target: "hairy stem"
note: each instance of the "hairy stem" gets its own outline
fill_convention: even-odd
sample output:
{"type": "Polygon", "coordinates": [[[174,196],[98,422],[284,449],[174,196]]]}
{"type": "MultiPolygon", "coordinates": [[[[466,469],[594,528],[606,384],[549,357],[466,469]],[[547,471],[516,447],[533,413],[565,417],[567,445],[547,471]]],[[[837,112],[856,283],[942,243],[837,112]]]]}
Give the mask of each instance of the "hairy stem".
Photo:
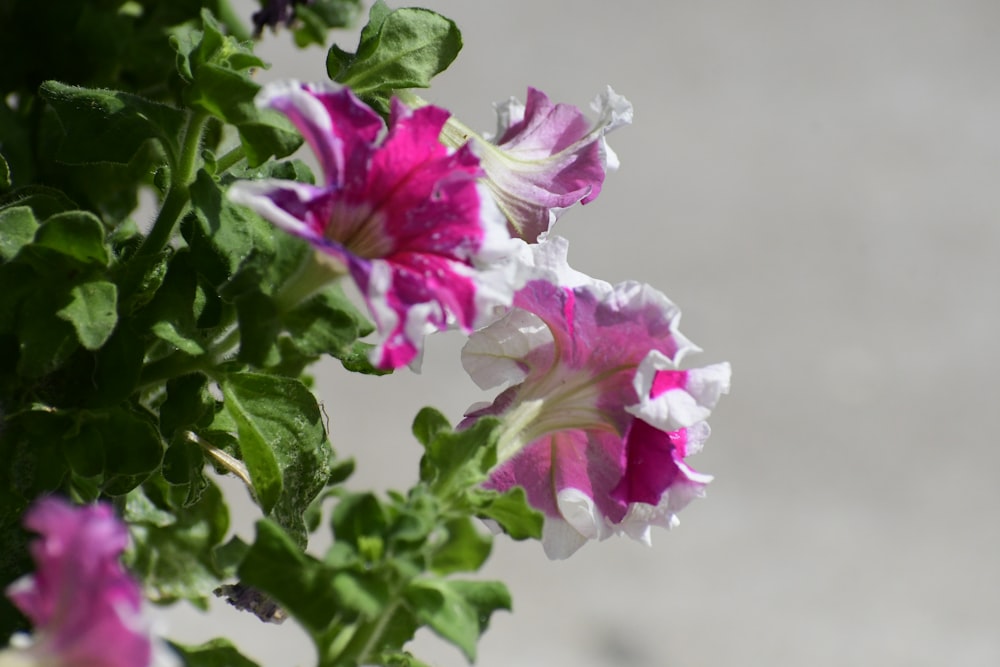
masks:
{"type": "Polygon", "coordinates": [[[170,241],[177,223],[189,204],[189,187],[195,176],[197,161],[204,129],[208,116],[205,112],[195,112],[190,117],[185,131],[182,151],[177,165],[174,165],[170,188],[150,232],[136,253],[135,257],[155,255],[170,241]]]}

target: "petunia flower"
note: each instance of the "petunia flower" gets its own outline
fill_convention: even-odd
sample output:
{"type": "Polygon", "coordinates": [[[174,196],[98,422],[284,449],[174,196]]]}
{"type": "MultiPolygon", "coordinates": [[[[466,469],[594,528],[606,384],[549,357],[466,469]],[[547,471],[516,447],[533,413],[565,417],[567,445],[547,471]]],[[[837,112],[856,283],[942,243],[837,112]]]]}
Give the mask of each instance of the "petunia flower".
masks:
{"type": "Polygon", "coordinates": [[[634,108],[626,99],[609,87],[590,104],[599,117],[590,124],[577,107],[566,104],[553,104],[543,92],[528,87],[526,104],[514,98],[497,106],[498,128],[493,138],[480,136],[453,118],[446,123],[442,139],[450,145],[459,146],[470,140],[487,176],[486,182],[507,219],[512,235],[533,244],[548,230],[564,210],[577,203],[587,204],[599,195],[606,173],[619,168],[618,158],[605,141],[605,134],[632,121],[634,108]]]}
{"type": "Polygon", "coordinates": [[[698,349],[678,331],[679,309],[661,293],[645,284],[627,282],[615,285],[593,280],[588,283],[565,264],[566,243],[553,237],[535,247],[535,267],[541,277],[529,281],[514,297],[513,308],[501,319],[471,336],[463,351],[463,365],[481,389],[510,384],[491,404],[471,408],[464,425],[486,415],[498,416],[505,422],[498,444],[498,461],[486,485],[502,492],[516,485],[524,488],[530,503],[544,514],[543,547],[551,558],[566,558],[588,540],[623,533],[649,543],[649,526],[676,524],[676,512],[699,494],[710,477],[692,471],[683,460],[700,446],[709,433],[704,420],[720,394],[728,391],[728,364],[687,371],[668,388],[670,375],[657,383],[658,370],[665,360],[672,370],[685,354],[698,349]],[[569,287],[558,283],[558,276],[570,276],[577,284],[569,287]]]}
{"type": "Polygon", "coordinates": [[[110,504],[75,506],[53,496],[36,501],[26,514],[24,526],[40,536],[29,546],[37,571],[14,582],[7,589],[7,596],[34,625],[34,633],[29,640],[19,635],[9,648],[0,652],[0,666],[45,667],[143,667],[153,664],[176,664],[176,658],[153,640],[142,612],[142,594],[139,584],[126,572],[119,559],[128,542],[127,528],[116,517],[110,504]]]}
{"type": "Polygon", "coordinates": [[[331,272],[349,273],[365,299],[382,339],[373,351],[372,362],[383,369],[418,363],[424,335],[455,325],[468,332],[486,323],[496,305],[509,303],[513,289],[505,268],[493,268],[511,252],[511,242],[501,215],[481,185],[479,160],[467,146],[451,151],[437,140],[450,113],[432,105],[413,110],[393,99],[387,133],[381,118],[345,88],[287,82],[267,85],[258,97],[257,104],[284,112],[299,129],[317,157],[325,179],[319,186],[275,179],[236,182],[229,190],[231,200],[249,207],[280,228],[307,240],[318,250],[331,272]]]}

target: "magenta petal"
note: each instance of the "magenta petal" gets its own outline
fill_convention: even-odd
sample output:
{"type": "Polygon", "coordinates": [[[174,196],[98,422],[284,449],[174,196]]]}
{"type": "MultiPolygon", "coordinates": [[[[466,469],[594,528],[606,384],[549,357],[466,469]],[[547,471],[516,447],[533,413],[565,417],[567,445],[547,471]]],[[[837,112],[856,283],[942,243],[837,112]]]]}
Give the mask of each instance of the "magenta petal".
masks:
{"type": "Polygon", "coordinates": [[[388,128],[383,138],[381,119],[347,89],[297,84],[273,84],[266,87],[259,102],[287,113],[309,142],[324,169],[322,186],[272,180],[235,183],[228,192],[231,200],[247,206],[286,231],[301,236],[348,271],[365,297],[380,337],[370,359],[382,369],[418,364],[425,335],[456,326],[468,331],[485,324],[496,306],[508,306],[514,289],[503,261],[513,249],[502,218],[480,182],[481,171],[478,158],[466,147],[453,152],[440,143],[439,136],[450,113],[432,105],[412,111],[393,99],[388,128]]]}
{"type": "Polygon", "coordinates": [[[152,644],[141,617],[142,594],[138,585],[123,568],[119,559],[129,539],[125,527],[115,516],[112,507],[104,504],[76,507],[52,496],[38,501],[26,515],[25,526],[41,536],[32,543],[30,549],[36,565],[35,573],[16,582],[7,589],[8,598],[34,623],[36,636],[35,650],[56,656],[59,664],[116,667],[142,667],[149,664],[152,656],[152,644]]]}
{"type": "Polygon", "coordinates": [[[626,504],[639,502],[654,505],[658,504],[664,493],[675,481],[681,473],[677,464],[683,457],[682,453],[686,446],[686,434],[684,430],[668,433],[657,429],[638,419],[634,419],[626,437],[627,462],[624,474],[621,480],[612,492],[613,497],[626,504]]]}
{"type": "Polygon", "coordinates": [[[329,84],[305,84],[294,81],[272,83],[264,88],[258,100],[258,105],[280,111],[292,121],[316,155],[328,183],[346,184],[353,175],[364,174],[372,151],[372,144],[384,126],[378,114],[358,100],[348,88],[335,88],[329,84]]]}

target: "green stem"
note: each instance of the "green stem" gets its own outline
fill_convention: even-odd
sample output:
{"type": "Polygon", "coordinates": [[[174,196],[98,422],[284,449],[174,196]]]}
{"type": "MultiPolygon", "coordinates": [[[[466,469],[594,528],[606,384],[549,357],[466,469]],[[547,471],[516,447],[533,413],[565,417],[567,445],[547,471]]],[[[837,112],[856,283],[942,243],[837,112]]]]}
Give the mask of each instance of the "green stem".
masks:
{"type": "Polygon", "coordinates": [[[240,332],[239,327],[235,326],[215,342],[202,354],[193,356],[180,352],[176,352],[149,364],[142,369],[138,385],[139,389],[147,389],[153,385],[162,383],[172,378],[200,371],[211,374],[212,370],[216,367],[237,348],[240,340],[240,332]]]}
{"type": "Polygon", "coordinates": [[[227,0],[220,0],[218,4],[219,20],[228,30],[231,35],[240,41],[247,41],[251,39],[252,35],[243,23],[240,17],[233,9],[227,0]]]}
{"type": "Polygon", "coordinates": [[[216,174],[220,174],[227,171],[233,166],[241,160],[245,158],[245,154],[242,145],[238,145],[217,159],[216,164],[216,174]]]}
{"type": "Polygon", "coordinates": [[[136,253],[135,257],[155,255],[169,242],[177,222],[189,203],[189,187],[194,178],[203,131],[209,116],[203,112],[195,112],[190,116],[184,137],[181,155],[172,175],[170,188],[150,232],[136,253]]]}
{"type": "Polygon", "coordinates": [[[347,645],[337,655],[327,656],[332,659],[322,664],[327,665],[370,664],[375,657],[372,653],[376,651],[397,610],[404,603],[399,592],[395,592],[389,605],[385,607],[381,615],[372,621],[358,626],[347,645]]]}
{"type": "Polygon", "coordinates": [[[346,273],[346,269],[331,257],[313,251],[306,254],[296,271],[274,294],[274,301],[280,313],[287,313],[305,301],[321,289],[346,273]]]}

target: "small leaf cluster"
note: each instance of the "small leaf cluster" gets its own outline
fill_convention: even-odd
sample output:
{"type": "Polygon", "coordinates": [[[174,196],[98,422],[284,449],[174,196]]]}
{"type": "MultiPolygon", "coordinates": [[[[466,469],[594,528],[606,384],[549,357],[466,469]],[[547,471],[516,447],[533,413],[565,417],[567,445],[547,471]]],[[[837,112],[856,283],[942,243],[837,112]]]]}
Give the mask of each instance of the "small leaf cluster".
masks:
{"type": "Polygon", "coordinates": [[[428,87],[432,78],[446,69],[453,61],[462,47],[461,34],[454,22],[430,10],[419,8],[404,8],[391,11],[382,0],[376,0],[370,11],[369,21],[362,31],[357,49],[353,54],[334,45],[329,49],[327,60],[327,71],[331,79],[348,86],[362,99],[374,108],[387,113],[391,95],[395,90],[428,87]]]}
{"type": "Polygon", "coordinates": [[[362,664],[423,665],[402,649],[419,627],[427,627],[462,651],[470,661],[475,660],[477,639],[487,627],[493,611],[511,609],[509,594],[501,582],[466,579],[460,574],[477,571],[490,554],[492,538],[471,518],[476,515],[496,521],[507,532],[520,538],[540,536],[541,517],[529,508],[520,489],[504,495],[479,488],[495,458],[496,420],[482,420],[470,429],[454,432],[441,414],[428,407],[414,421],[414,433],[426,448],[421,464],[421,482],[404,494],[392,491],[383,499],[370,492],[330,491],[336,501],[328,519],[335,541],[321,558],[302,553],[283,531],[268,519],[257,523],[257,538],[238,567],[241,580],[274,597],[313,637],[322,667],[337,667],[362,664]]]}

